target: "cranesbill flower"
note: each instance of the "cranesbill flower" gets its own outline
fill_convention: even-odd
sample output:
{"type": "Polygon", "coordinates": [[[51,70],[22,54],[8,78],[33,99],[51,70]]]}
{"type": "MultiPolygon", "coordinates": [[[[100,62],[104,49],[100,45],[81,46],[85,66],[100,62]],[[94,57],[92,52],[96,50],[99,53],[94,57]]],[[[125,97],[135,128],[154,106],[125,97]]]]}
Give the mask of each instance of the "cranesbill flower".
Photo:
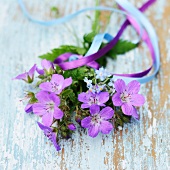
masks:
{"type": "Polygon", "coordinates": [[[72,123],[69,123],[67,126],[70,130],[75,131],[76,130],[76,126],[72,123]]]}
{"type": "Polygon", "coordinates": [[[40,127],[41,130],[43,130],[45,136],[49,138],[48,139],[52,142],[55,147],[57,151],[61,150],[61,149],[56,140],[57,140],[57,137],[55,132],[53,132],[52,128],[45,126],[38,122],[37,122],[39,127],[40,127]]]}
{"type": "Polygon", "coordinates": [[[32,83],[34,79],[34,75],[36,68],[36,63],[29,71],[19,75],[13,79],[23,80],[28,83],[32,83]]]}
{"type": "Polygon", "coordinates": [[[54,66],[53,63],[45,59],[44,58],[41,62],[41,65],[43,69],[38,69],[37,67],[36,71],[41,75],[46,74],[47,75],[52,74],[54,70],[54,66]]]}
{"type": "Polygon", "coordinates": [[[85,128],[88,128],[88,132],[89,136],[94,137],[96,137],[98,134],[100,132],[104,134],[108,134],[113,129],[113,125],[110,122],[106,121],[112,118],[114,114],[114,110],[110,107],[106,107],[100,111],[100,107],[96,105],[95,105],[91,107],[90,108],[90,113],[91,115],[85,118],[81,121],[81,126],[85,128]]]}
{"type": "Polygon", "coordinates": [[[81,92],[78,96],[78,100],[81,102],[83,102],[83,105],[82,103],[81,108],[88,108],[94,105],[105,106],[104,102],[105,104],[109,99],[109,93],[107,92],[101,92],[97,94],[97,93],[95,94],[91,92],[85,93],[84,91],[82,94],[81,92]]]}
{"type": "Polygon", "coordinates": [[[124,81],[120,79],[117,79],[114,84],[116,91],[112,98],[113,104],[116,106],[121,106],[122,110],[125,115],[130,115],[136,118],[137,119],[139,118],[136,108],[133,106],[142,106],[144,104],[145,100],[144,96],[138,93],[140,89],[140,84],[139,82],[135,80],[130,82],[126,87],[126,85],[124,81]]]}
{"type": "Polygon", "coordinates": [[[55,93],[56,94],[60,94],[64,88],[65,88],[71,85],[72,83],[72,79],[71,77],[66,79],[63,79],[65,78],[61,75],[57,74],[53,74],[52,77],[51,81],[49,82],[45,82],[41,84],[39,85],[41,86],[39,86],[41,90],[55,93]]]}
{"type": "Polygon", "coordinates": [[[63,117],[63,113],[58,107],[60,104],[60,98],[53,93],[49,94],[49,93],[44,91],[40,91],[40,92],[36,94],[36,98],[38,99],[38,103],[33,104],[33,113],[38,115],[41,116],[42,116],[42,121],[45,126],[49,126],[51,125],[53,121],[53,116],[56,119],[61,119],[63,117]]]}
{"type": "Polygon", "coordinates": [[[101,79],[99,80],[104,81],[106,78],[111,76],[109,72],[107,70],[102,67],[98,70],[95,70],[96,75],[96,79],[101,79]]]}

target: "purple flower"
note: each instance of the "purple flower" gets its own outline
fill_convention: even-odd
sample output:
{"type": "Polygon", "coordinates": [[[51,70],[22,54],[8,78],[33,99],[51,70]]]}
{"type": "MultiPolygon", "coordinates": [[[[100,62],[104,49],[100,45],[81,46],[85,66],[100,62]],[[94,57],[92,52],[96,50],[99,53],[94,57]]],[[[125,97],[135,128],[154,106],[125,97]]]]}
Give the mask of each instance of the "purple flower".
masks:
{"type": "Polygon", "coordinates": [[[37,67],[36,71],[41,75],[43,75],[45,73],[47,75],[52,74],[54,69],[54,67],[52,63],[52,62],[49,61],[45,59],[43,59],[41,63],[41,65],[43,69],[38,69],[37,67]]]}
{"type": "Polygon", "coordinates": [[[140,89],[140,84],[139,82],[135,80],[130,82],[126,87],[126,85],[124,81],[120,79],[118,79],[114,84],[116,91],[112,98],[113,104],[116,106],[121,106],[122,110],[125,115],[131,115],[137,119],[139,118],[136,108],[133,106],[142,106],[144,104],[145,100],[144,96],[138,93],[140,89]]]}
{"type": "Polygon", "coordinates": [[[109,122],[107,120],[112,118],[114,114],[114,110],[110,107],[106,107],[100,111],[100,107],[96,105],[91,107],[90,108],[90,113],[91,115],[85,118],[81,121],[81,126],[85,128],[88,128],[88,132],[89,136],[94,137],[96,137],[98,134],[100,132],[104,134],[108,134],[113,129],[113,125],[109,122]]]}
{"type": "Polygon", "coordinates": [[[38,103],[33,104],[33,112],[38,115],[42,116],[42,121],[45,126],[49,126],[51,125],[53,121],[53,116],[56,119],[61,119],[63,117],[63,113],[58,107],[60,104],[60,98],[53,93],[49,94],[49,93],[44,91],[40,91],[40,92],[36,94],[36,98],[38,99],[38,103]]]}
{"type": "Polygon", "coordinates": [[[38,87],[44,91],[52,92],[56,94],[60,94],[64,88],[65,88],[71,85],[72,83],[72,79],[71,77],[66,79],[63,79],[65,78],[61,75],[57,74],[53,74],[52,77],[51,81],[49,82],[45,82],[39,85],[41,86],[38,87]]]}
{"type": "Polygon", "coordinates": [[[23,80],[28,83],[32,83],[34,79],[34,75],[36,68],[36,63],[29,71],[19,75],[13,79],[23,80]]]}
{"type": "Polygon", "coordinates": [[[55,147],[57,151],[61,150],[61,149],[56,140],[57,140],[57,137],[55,132],[53,132],[53,130],[49,127],[45,126],[38,122],[37,121],[39,128],[40,126],[40,129],[44,131],[44,134],[47,138],[48,136],[48,139],[52,142],[55,147]]]}
{"type": "Polygon", "coordinates": [[[90,92],[87,93],[83,92],[84,93],[80,93],[78,96],[78,100],[81,102],[83,102],[83,105],[82,103],[81,108],[88,108],[94,105],[105,106],[104,102],[105,104],[109,99],[109,93],[107,92],[102,92],[95,94],[94,94],[90,92]]]}
{"type": "Polygon", "coordinates": [[[75,125],[72,123],[68,124],[67,126],[70,130],[75,131],[76,129],[75,125]]]}
{"type": "Polygon", "coordinates": [[[32,107],[33,105],[33,104],[28,103],[25,108],[26,109],[24,109],[26,113],[29,113],[33,111],[32,107]]]}

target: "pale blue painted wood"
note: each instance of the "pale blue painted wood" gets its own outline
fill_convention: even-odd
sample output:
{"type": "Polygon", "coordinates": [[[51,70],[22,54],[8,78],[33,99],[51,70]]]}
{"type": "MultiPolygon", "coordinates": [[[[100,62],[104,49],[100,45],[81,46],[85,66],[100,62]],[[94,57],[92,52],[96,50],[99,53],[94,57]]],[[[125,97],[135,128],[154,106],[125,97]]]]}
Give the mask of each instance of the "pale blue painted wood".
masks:
{"type": "MultiPolygon", "coordinates": [[[[51,27],[45,27],[34,24],[25,19],[18,6],[16,0],[0,0],[0,170],[18,170],[47,169],[51,170],[55,169],[70,170],[95,170],[99,170],[122,169],[133,170],[155,169],[168,170],[169,161],[168,156],[169,144],[169,124],[168,117],[170,113],[169,106],[170,98],[168,97],[163,108],[159,109],[161,113],[157,111],[161,97],[161,90],[159,84],[159,79],[154,80],[146,86],[142,86],[142,93],[149,97],[149,89],[152,89],[152,99],[154,104],[152,106],[150,101],[146,103],[143,109],[140,109],[141,118],[140,122],[133,121],[132,125],[127,125],[123,130],[104,137],[102,136],[92,139],[82,133],[81,137],[78,132],[74,136],[74,140],[65,141],[61,142],[62,151],[57,154],[55,150],[45,138],[42,133],[38,128],[36,124],[37,118],[33,115],[26,115],[24,112],[24,103],[19,101],[22,99],[24,90],[28,90],[28,86],[22,82],[12,80],[16,75],[30,68],[35,62],[39,63],[38,55],[48,52],[49,50],[62,44],[77,44],[76,40],[71,32],[74,31],[81,37],[86,33],[90,31],[90,20],[83,14],[67,24],[51,27]],[[158,117],[158,114],[163,115],[158,117]]],[[[25,1],[27,6],[30,11],[35,17],[43,19],[50,19],[49,12],[50,7],[57,4],[63,16],[78,9],[89,6],[94,6],[94,1],[88,0],[77,1],[79,0],[65,1],[59,0],[51,1],[31,0],[25,1]]],[[[135,51],[118,58],[117,64],[110,62],[108,66],[118,72],[127,72],[138,71],[145,65],[149,65],[149,61],[145,59],[141,63],[141,58],[147,55],[147,50],[135,50],[135,51]],[[127,64],[131,60],[133,64],[127,64]]],[[[113,36],[116,32],[118,23],[124,20],[123,18],[115,18],[118,16],[113,14],[108,30],[113,36]]],[[[163,0],[154,7],[158,21],[162,16],[162,12],[168,1],[163,0]]],[[[136,37],[135,33],[130,28],[124,36],[125,38],[136,37]]],[[[160,75],[162,78],[164,73],[161,69],[160,75]]],[[[106,2],[110,5],[114,0],[106,2]]],[[[167,63],[169,57],[167,55],[167,63]]],[[[144,0],[139,1],[144,3],[144,0]]],[[[167,46],[167,51],[170,49],[167,46]]],[[[164,79],[161,83],[164,84],[164,79]]]]}

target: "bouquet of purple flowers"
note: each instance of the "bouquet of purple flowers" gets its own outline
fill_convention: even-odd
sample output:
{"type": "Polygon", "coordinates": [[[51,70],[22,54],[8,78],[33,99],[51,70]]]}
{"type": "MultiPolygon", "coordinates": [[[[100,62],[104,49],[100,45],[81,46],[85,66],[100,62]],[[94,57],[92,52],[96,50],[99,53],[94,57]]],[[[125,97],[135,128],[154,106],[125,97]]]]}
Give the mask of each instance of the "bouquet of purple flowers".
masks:
{"type": "Polygon", "coordinates": [[[41,61],[42,69],[40,69],[35,65],[27,72],[19,75],[14,79],[23,79],[26,83],[30,84],[35,81],[34,78],[35,71],[39,74],[37,78],[39,79],[36,83],[37,92],[28,92],[26,96],[29,100],[25,108],[25,113],[32,113],[41,117],[42,123],[38,122],[38,126],[43,130],[45,135],[52,141],[57,151],[60,150],[59,139],[63,138],[67,139],[71,137],[72,133],[76,130],[77,126],[88,129],[88,135],[93,138],[97,136],[99,132],[105,134],[109,134],[114,129],[116,129],[126,123],[130,122],[131,116],[139,120],[139,116],[136,108],[143,105],[145,101],[144,95],[138,94],[140,88],[140,84],[138,81],[134,80],[130,82],[126,85],[124,81],[121,79],[114,80],[114,76],[102,67],[97,70],[87,66],[80,67],[76,69],[64,71],[57,65],[45,59],[41,61]]]}
{"type": "MultiPolygon", "coordinates": [[[[92,32],[83,36],[82,46],[64,45],[54,49],[51,52],[40,56],[42,60],[41,64],[42,68],[38,68],[36,64],[27,72],[19,75],[14,79],[24,80],[28,84],[34,83],[33,87],[34,91],[27,91],[26,98],[28,99],[28,103],[25,108],[25,112],[37,115],[41,118],[41,123],[38,121],[38,125],[43,132],[54,145],[57,151],[60,151],[59,140],[71,138],[73,133],[79,128],[86,129],[88,130],[88,135],[93,138],[97,136],[99,133],[108,134],[113,130],[119,129],[121,127],[126,123],[130,123],[132,117],[139,120],[139,116],[137,109],[145,103],[145,99],[143,95],[139,94],[140,88],[140,84],[137,80],[145,83],[153,79],[159,70],[160,61],[157,37],[153,28],[147,19],[143,16],[142,12],[148,8],[156,0],[148,0],[139,10],[132,6],[128,1],[116,0],[118,2],[119,8],[125,11],[127,16],[127,20],[123,24],[115,37],[113,37],[109,34],[105,33],[101,34],[99,30],[100,25],[99,21],[100,13],[96,11],[95,19],[92,25],[92,32]],[[108,57],[114,61],[119,54],[123,54],[139,46],[141,42],[137,43],[119,39],[126,27],[131,24],[137,32],[141,36],[141,40],[145,41],[150,51],[152,58],[152,65],[146,70],[142,72],[131,74],[114,74],[105,69],[108,57]],[[151,76],[145,77],[152,69],[153,67],[155,69],[151,76]],[[133,81],[129,81],[127,83],[119,77],[125,77],[133,81]],[[39,75],[34,79],[35,72],[39,75]]],[[[54,23],[52,22],[47,22],[47,25],[54,23]]],[[[24,8],[22,4],[20,8],[24,8]]]]}

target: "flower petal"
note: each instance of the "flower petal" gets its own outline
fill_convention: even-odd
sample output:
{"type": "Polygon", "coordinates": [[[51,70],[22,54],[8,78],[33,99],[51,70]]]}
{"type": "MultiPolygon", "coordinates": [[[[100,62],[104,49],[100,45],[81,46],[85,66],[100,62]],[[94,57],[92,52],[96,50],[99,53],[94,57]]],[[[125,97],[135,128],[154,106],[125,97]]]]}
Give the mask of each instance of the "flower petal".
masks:
{"type": "Polygon", "coordinates": [[[121,106],[123,103],[120,97],[120,95],[121,94],[117,93],[113,95],[112,100],[113,104],[116,106],[121,106]]]}
{"type": "Polygon", "coordinates": [[[49,71],[51,67],[53,70],[53,64],[49,61],[45,59],[44,58],[41,62],[42,67],[48,71],[49,71]]]}
{"type": "Polygon", "coordinates": [[[135,94],[131,95],[131,101],[130,101],[133,106],[141,106],[145,103],[145,99],[143,95],[139,94],[135,94]]]}
{"type": "Polygon", "coordinates": [[[124,114],[127,115],[132,115],[133,113],[133,106],[129,103],[123,103],[122,107],[121,107],[124,114]]]}
{"type": "Polygon", "coordinates": [[[52,129],[49,127],[45,126],[39,122],[37,122],[38,125],[40,129],[44,131],[45,130],[47,129],[52,132],[52,129]]]}
{"type": "Polygon", "coordinates": [[[100,111],[100,106],[96,105],[92,105],[91,107],[90,105],[90,113],[91,115],[98,114],[100,111]]]}
{"type": "Polygon", "coordinates": [[[62,89],[63,89],[71,85],[72,83],[72,78],[71,77],[66,79],[65,78],[63,85],[62,89]]]}
{"type": "Polygon", "coordinates": [[[133,107],[132,115],[135,119],[139,120],[139,114],[138,116],[137,111],[135,107],[133,107]]]}
{"type": "Polygon", "coordinates": [[[36,94],[36,98],[37,98],[39,102],[43,103],[47,103],[47,102],[51,101],[49,93],[44,91],[40,91],[40,92],[36,94]]]}
{"type": "Polygon", "coordinates": [[[115,81],[114,86],[117,92],[121,93],[125,90],[126,86],[125,82],[121,79],[119,79],[115,81]]]}
{"type": "Polygon", "coordinates": [[[138,81],[134,80],[130,82],[129,82],[126,88],[127,92],[131,94],[137,94],[139,92],[140,88],[140,83],[138,81]]]}
{"type": "Polygon", "coordinates": [[[43,124],[46,126],[51,126],[51,125],[53,121],[53,114],[51,113],[47,113],[43,115],[42,120],[43,124]]]}
{"type": "Polygon", "coordinates": [[[84,103],[88,103],[90,96],[90,94],[88,93],[83,92],[78,95],[78,99],[79,101],[84,103]]]}
{"type": "Polygon", "coordinates": [[[29,70],[28,75],[31,76],[29,77],[33,79],[34,74],[36,69],[36,64],[34,64],[34,66],[29,70]]]}
{"type": "Polygon", "coordinates": [[[15,79],[21,80],[19,79],[27,81],[28,77],[28,73],[24,73],[22,74],[21,74],[14,78],[15,79]]]}
{"type": "Polygon", "coordinates": [[[50,99],[54,102],[56,107],[58,107],[60,104],[60,98],[54,93],[50,93],[49,96],[50,99]]]}
{"type": "Polygon", "coordinates": [[[81,121],[81,126],[85,128],[88,128],[91,124],[91,117],[89,116],[87,117],[86,117],[82,120],[81,121]]]}
{"type": "Polygon", "coordinates": [[[40,68],[36,67],[36,70],[38,74],[43,75],[44,75],[44,70],[42,69],[38,69],[40,68]]]}
{"type": "Polygon", "coordinates": [[[100,115],[103,119],[107,120],[112,118],[114,114],[114,110],[110,107],[105,107],[105,108],[101,110],[99,114],[100,114],[100,115]]]}
{"type": "Polygon", "coordinates": [[[93,137],[93,138],[97,136],[99,132],[99,128],[96,124],[96,126],[94,125],[90,125],[89,130],[88,128],[88,132],[89,136],[93,137]]]}
{"type": "Polygon", "coordinates": [[[100,92],[100,93],[95,96],[98,96],[99,98],[99,102],[100,104],[98,105],[105,103],[109,100],[109,93],[107,92],[100,92]]]}
{"type": "Polygon", "coordinates": [[[81,108],[84,109],[85,108],[89,108],[91,106],[88,104],[81,104],[81,108]]]}
{"type": "Polygon", "coordinates": [[[110,122],[106,121],[102,121],[100,125],[100,131],[104,134],[109,134],[110,132],[113,128],[113,126],[110,122]]]}
{"type": "Polygon", "coordinates": [[[64,77],[61,75],[57,74],[53,74],[52,77],[51,81],[52,83],[56,83],[60,85],[61,87],[63,85],[64,81],[64,77]]]}
{"type": "Polygon", "coordinates": [[[57,140],[56,134],[54,132],[52,135],[52,140],[53,144],[55,147],[57,151],[61,150],[61,149],[56,140],[57,140]]]}
{"type": "Polygon", "coordinates": [[[62,110],[57,107],[56,108],[55,106],[53,115],[55,119],[61,119],[62,118],[64,114],[62,110]]]}
{"type": "Polygon", "coordinates": [[[41,115],[39,116],[46,114],[46,110],[44,109],[45,105],[42,103],[35,103],[34,105],[33,103],[32,110],[33,108],[33,113],[37,115],[41,115]]]}
{"type": "Polygon", "coordinates": [[[51,92],[52,92],[52,87],[50,82],[43,82],[45,83],[41,83],[39,86],[40,89],[44,91],[51,92]]]}

